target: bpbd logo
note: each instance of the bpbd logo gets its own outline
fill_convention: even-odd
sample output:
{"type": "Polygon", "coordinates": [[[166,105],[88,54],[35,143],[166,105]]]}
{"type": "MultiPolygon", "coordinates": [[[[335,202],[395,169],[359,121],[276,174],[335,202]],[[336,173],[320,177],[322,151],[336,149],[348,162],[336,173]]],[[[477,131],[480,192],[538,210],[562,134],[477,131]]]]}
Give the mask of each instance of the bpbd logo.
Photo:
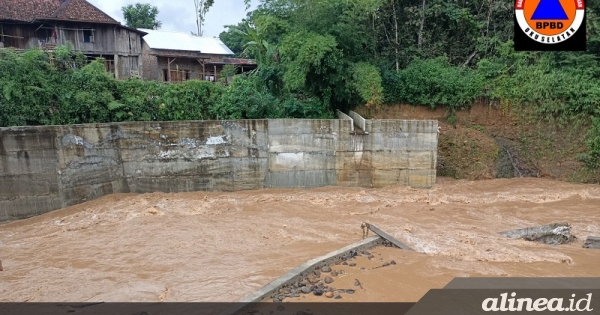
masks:
{"type": "Polygon", "coordinates": [[[515,5],[515,50],[520,51],[579,51],[586,50],[585,9],[585,5],[584,0],[516,0],[515,5]]]}

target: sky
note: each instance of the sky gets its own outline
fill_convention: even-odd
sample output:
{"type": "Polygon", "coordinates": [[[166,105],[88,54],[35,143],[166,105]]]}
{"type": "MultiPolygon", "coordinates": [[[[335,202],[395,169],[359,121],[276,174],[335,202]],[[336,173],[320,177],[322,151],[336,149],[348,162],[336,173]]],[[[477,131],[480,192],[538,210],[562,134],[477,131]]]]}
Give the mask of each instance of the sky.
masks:
{"type": "MultiPolygon", "coordinates": [[[[187,33],[198,31],[196,25],[194,0],[87,0],[92,4],[123,24],[125,24],[121,8],[129,4],[134,4],[138,2],[144,3],[148,3],[158,8],[159,12],[157,19],[162,23],[161,30],[182,32],[187,33]]],[[[224,25],[234,25],[241,21],[246,15],[244,0],[215,0],[214,4],[209,10],[205,18],[203,37],[214,37],[219,35],[224,29],[224,25]]],[[[252,5],[249,11],[255,9],[260,2],[257,0],[252,0],[252,5]]]]}

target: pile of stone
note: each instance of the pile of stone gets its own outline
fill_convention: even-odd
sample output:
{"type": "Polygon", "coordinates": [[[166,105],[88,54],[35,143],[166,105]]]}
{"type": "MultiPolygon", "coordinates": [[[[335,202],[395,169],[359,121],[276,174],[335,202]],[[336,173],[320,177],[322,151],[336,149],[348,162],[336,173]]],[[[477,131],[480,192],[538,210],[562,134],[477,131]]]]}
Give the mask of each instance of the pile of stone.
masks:
{"type": "Polygon", "coordinates": [[[312,273],[306,277],[293,283],[293,284],[282,287],[277,295],[273,296],[273,302],[280,302],[289,297],[298,297],[302,294],[309,294],[311,293],[317,296],[323,296],[327,298],[341,299],[342,298],[341,294],[347,293],[348,294],[352,294],[356,291],[353,289],[336,289],[332,284],[336,276],[346,273],[342,270],[332,270],[332,268],[328,266],[324,266],[323,268],[317,269],[312,273]]]}
{"type": "MultiPolygon", "coordinates": [[[[335,270],[328,266],[324,266],[321,268],[317,268],[309,275],[289,285],[284,286],[279,289],[278,293],[271,296],[274,302],[281,302],[287,298],[299,297],[303,294],[312,294],[316,296],[323,296],[326,298],[341,299],[343,294],[354,294],[357,290],[352,288],[346,289],[335,288],[333,285],[335,278],[347,273],[343,270],[335,270]]],[[[352,251],[333,265],[346,265],[354,268],[357,264],[349,261],[354,260],[359,254],[357,251],[352,251]]],[[[361,251],[360,255],[364,256],[371,260],[375,256],[366,251],[361,251]]],[[[395,265],[396,263],[392,260],[372,269],[395,265]]],[[[358,279],[355,279],[354,286],[363,289],[362,284],[358,279]]]]}

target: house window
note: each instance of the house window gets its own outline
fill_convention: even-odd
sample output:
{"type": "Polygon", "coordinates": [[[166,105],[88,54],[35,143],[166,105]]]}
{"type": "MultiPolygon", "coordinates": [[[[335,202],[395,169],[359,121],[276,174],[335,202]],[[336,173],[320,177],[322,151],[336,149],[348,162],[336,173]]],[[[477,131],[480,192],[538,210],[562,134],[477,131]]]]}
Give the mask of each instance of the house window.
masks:
{"type": "Polygon", "coordinates": [[[83,30],[83,42],[89,43],[93,43],[94,41],[93,32],[90,30],[83,30]]]}

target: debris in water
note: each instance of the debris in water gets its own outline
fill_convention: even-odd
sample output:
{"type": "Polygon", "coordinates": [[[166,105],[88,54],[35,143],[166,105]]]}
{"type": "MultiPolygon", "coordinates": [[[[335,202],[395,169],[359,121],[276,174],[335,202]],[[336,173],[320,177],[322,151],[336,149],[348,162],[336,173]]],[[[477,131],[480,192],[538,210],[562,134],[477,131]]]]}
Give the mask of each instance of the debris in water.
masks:
{"type": "Polygon", "coordinates": [[[521,238],[530,241],[534,241],[550,245],[557,245],[570,243],[577,239],[575,236],[570,233],[570,224],[566,223],[554,223],[554,224],[508,231],[500,232],[501,235],[510,238],[521,238]]]}
{"type": "MultiPolygon", "coordinates": [[[[600,237],[589,236],[586,240],[583,245],[584,248],[596,249],[600,249],[600,237]]],[[[0,271],[2,270],[1,267],[1,261],[0,264],[0,271]]]]}

